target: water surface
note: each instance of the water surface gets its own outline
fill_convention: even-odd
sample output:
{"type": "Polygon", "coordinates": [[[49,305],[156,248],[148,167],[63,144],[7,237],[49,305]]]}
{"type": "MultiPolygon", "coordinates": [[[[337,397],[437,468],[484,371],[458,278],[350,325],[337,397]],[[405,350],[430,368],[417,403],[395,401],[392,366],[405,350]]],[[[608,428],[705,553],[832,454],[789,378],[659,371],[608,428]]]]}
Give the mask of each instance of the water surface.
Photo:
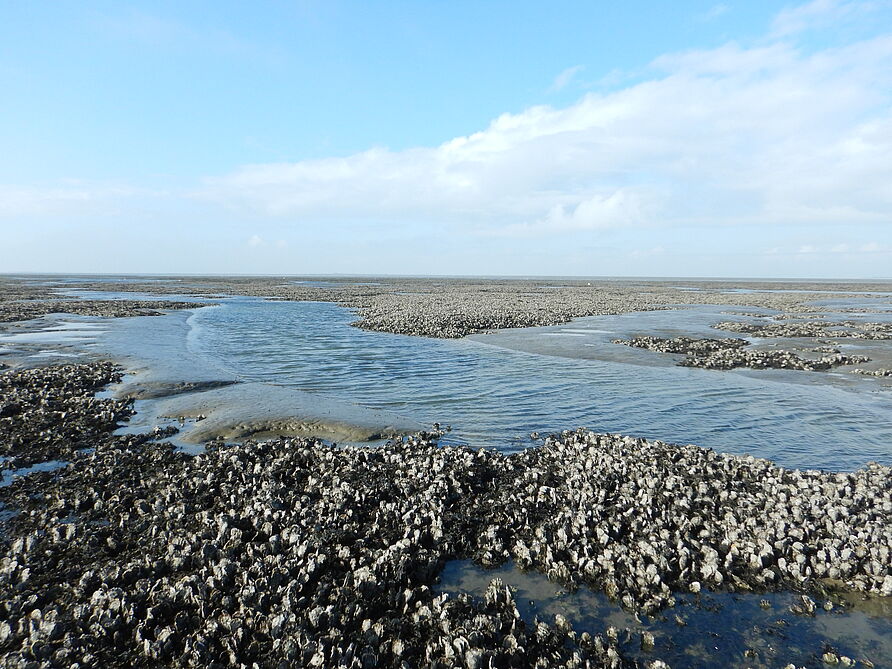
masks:
{"type": "MultiPolygon", "coordinates": [[[[611,339],[639,334],[723,336],[709,325],[728,318],[727,307],[707,306],[579,319],[561,326],[504,331],[457,340],[441,340],[365,331],[350,326],[356,313],[331,303],[268,301],[258,298],[239,297],[215,300],[220,306],[171,313],[165,316],[102,320],[78,319],[87,325],[61,325],[53,318],[51,331],[5,336],[2,343],[13,348],[29,341],[43,353],[54,337],[63,340],[67,352],[82,347],[95,353],[133,359],[185,381],[228,379],[281,386],[389,412],[430,426],[436,422],[454,428],[444,441],[509,451],[531,446],[530,433],[546,434],[579,427],[693,444],[737,454],[749,453],[790,467],[852,470],[872,460],[892,464],[892,393],[876,381],[843,372],[819,373],[772,370],[726,372],[675,366],[676,358],[611,343],[611,339]]],[[[128,294],[82,293],[83,297],[120,297],[128,294]]]]}
{"type": "Polygon", "coordinates": [[[570,593],[538,572],[522,572],[510,563],[494,569],[484,569],[466,560],[448,562],[441,574],[437,590],[453,595],[461,593],[482,597],[491,580],[497,577],[513,589],[518,610],[527,625],[537,619],[554,624],[556,614],[564,616],[576,632],[604,635],[610,625],[618,630],[620,646],[625,654],[640,661],[643,667],[658,657],[673,667],[708,668],[782,667],[790,663],[800,666],[825,667],[821,655],[830,647],[837,653],[858,661],[869,660],[876,667],[889,667],[892,660],[892,609],[888,598],[873,601],[878,605],[868,610],[836,607],[828,611],[821,606],[811,615],[794,613],[790,608],[801,602],[795,593],[737,593],[704,591],[697,595],[676,594],[677,605],[650,616],[629,613],[603,594],[584,587],[570,593]],[[641,635],[644,630],[654,635],[654,649],[641,648],[641,635]]]}
{"type": "MultiPolygon", "coordinates": [[[[750,374],[677,367],[671,361],[642,364],[645,357],[654,362],[659,356],[610,343],[609,324],[595,345],[612,348],[615,360],[576,359],[505,349],[474,340],[439,340],[359,330],[348,325],[356,316],[348,310],[330,303],[274,302],[237,297],[211,309],[198,310],[190,318],[189,352],[240,379],[285,385],[399,413],[429,424],[436,422],[453,426],[450,441],[509,450],[529,445],[530,432],[546,433],[583,426],[597,431],[626,433],[770,458],[788,466],[850,470],[871,460],[889,463],[892,440],[892,393],[877,391],[877,385],[860,381],[852,386],[830,383],[818,373],[771,371],[750,374]]],[[[694,329],[702,314],[684,309],[676,312],[679,330],[694,329]]],[[[652,319],[652,313],[600,318],[618,322],[652,319]]]]}

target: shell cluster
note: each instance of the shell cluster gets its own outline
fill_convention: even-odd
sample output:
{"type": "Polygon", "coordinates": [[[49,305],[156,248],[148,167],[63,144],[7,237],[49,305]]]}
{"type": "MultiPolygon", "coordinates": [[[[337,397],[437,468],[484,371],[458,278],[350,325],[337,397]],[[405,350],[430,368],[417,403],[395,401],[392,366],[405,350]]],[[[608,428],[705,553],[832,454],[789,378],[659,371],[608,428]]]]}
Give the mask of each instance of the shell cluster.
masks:
{"type": "MultiPolygon", "coordinates": [[[[527,624],[520,617],[511,590],[495,580],[482,598],[434,593],[437,576],[446,560],[472,558],[486,566],[513,560],[571,588],[582,583],[603,591],[630,610],[650,612],[675,605],[674,593],[716,589],[736,591],[794,589],[820,596],[824,583],[881,595],[892,595],[892,470],[873,464],[852,474],[789,470],[755,458],[720,455],[706,449],[578,430],[547,437],[540,446],[515,454],[436,445],[439,431],[400,438],[378,448],[346,447],[299,439],[209,445],[205,453],[190,457],[148,435],[111,436],[109,424],[92,432],[93,451],[74,453],[72,464],[58,471],[31,474],[2,489],[2,502],[19,512],[6,522],[0,545],[0,651],[5,666],[183,666],[454,667],[632,667],[612,635],[577,634],[565,619],[527,624]]],[[[70,395],[88,396],[115,370],[97,365],[22,371],[34,387],[46,386],[45,404],[70,395]]],[[[21,412],[7,429],[27,429],[21,412]]],[[[59,414],[47,433],[66,425],[59,414]]]]}
{"type": "Polygon", "coordinates": [[[892,369],[880,368],[882,369],[870,370],[858,368],[852,370],[854,373],[867,376],[882,377],[892,377],[892,369]]]}
{"type": "Polygon", "coordinates": [[[72,299],[68,300],[52,299],[36,299],[24,301],[0,301],[0,322],[20,321],[34,319],[48,314],[63,313],[97,317],[121,317],[162,315],[162,310],[191,309],[207,306],[209,304],[164,300],[90,300],[72,299]]]}
{"type": "Polygon", "coordinates": [[[206,453],[192,458],[141,437],[118,437],[107,441],[57,474],[35,474],[17,481],[3,497],[21,512],[8,522],[0,566],[0,594],[4,603],[0,632],[0,649],[6,666],[139,666],[480,667],[633,667],[610,638],[575,633],[567,624],[523,623],[509,588],[494,580],[482,598],[436,594],[432,589],[444,560],[475,552],[493,474],[490,453],[440,448],[424,434],[379,448],[344,448],[298,439],[210,447],[206,453]]]}
{"type": "Polygon", "coordinates": [[[664,338],[649,336],[639,336],[629,340],[613,339],[614,343],[661,352],[702,356],[731,349],[739,349],[749,345],[745,339],[728,338],[717,339],[684,337],[664,338]]]}
{"type": "Polygon", "coordinates": [[[626,606],[650,611],[673,604],[673,593],[707,588],[752,589],[800,588],[827,578],[845,582],[851,589],[892,595],[892,470],[876,464],[854,473],[787,470],[762,459],[717,454],[709,449],[579,431],[548,439],[543,446],[506,458],[507,479],[498,486],[503,498],[493,506],[493,522],[485,532],[505,539],[482,547],[478,559],[487,564],[511,557],[523,566],[534,567],[562,581],[586,583],[620,599],[626,606]]]}
{"type": "Polygon", "coordinates": [[[871,361],[869,357],[858,355],[845,355],[836,350],[829,351],[825,350],[817,351],[825,354],[817,359],[807,359],[787,350],[749,350],[745,348],[750,343],[745,340],[732,338],[714,339],[699,339],[686,337],[664,338],[649,336],[640,336],[628,340],[614,339],[614,343],[661,352],[687,354],[679,364],[683,366],[711,369],[728,370],[738,368],[765,369],[770,368],[809,371],[826,371],[839,366],[859,364],[871,361]]]}
{"type": "Polygon", "coordinates": [[[7,371],[0,375],[0,456],[5,457],[5,468],[19,468],[50,460],[69,460],[78,450],[94,447],[94,441],[116,427],[118,423],[132,416],[132,400],[98,399],[94,395],[97,390],[122,378],[119,369],[109,362],[89,365],[69,365],[7,371]]]}
{"type": "Polygon", "coordinates": [[[855,321],[820,321],[812,320],[807,322],[783,323],[757,323],[733,321],[720,322],[712,326],[717,329],[753,335],[762,338],[803,338],[820,337],[849,338],[871,340],[881,340],[892,339],[892,323],[855,321]]]}
{"type": "Polygon", "coordinates": [[[397,293],[380,294],[360,304],[360,320],[353,324],[365,329],[441,338],[458,338],[470,334],[496,329],[551,325],[565,323],[576,317],[622,313],[630,311],[652,310],[665,308],[655,296],[645,293],[623,292],[609,292],[578,287],[552,291],[538,290],[522,291],[512,287],[484,290],[474,287],[463,290],[458,286],[445,290],[407,294],[397,293]]]}

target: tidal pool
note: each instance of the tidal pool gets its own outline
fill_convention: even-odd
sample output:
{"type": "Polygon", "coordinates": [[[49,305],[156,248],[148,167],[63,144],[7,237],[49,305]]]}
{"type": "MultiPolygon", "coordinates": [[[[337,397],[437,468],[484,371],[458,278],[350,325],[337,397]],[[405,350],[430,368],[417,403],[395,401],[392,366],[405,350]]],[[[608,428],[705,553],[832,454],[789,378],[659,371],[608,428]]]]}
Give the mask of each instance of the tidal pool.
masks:
{"type": "Polygon", "coordinates": [[[631,657],[644,662],[660,659],[675,667],[710,669],[725,667],[782,667],[790,663],[800,666],[826,666],[821,656],[828,650],[857,661],[861,667],[866,659],[876,667],[892,667],[892,599],[872,599],[873,608],[845,608],[837,605],[827,612],[820,604],[814,615],[794,613],[790,608],[799,603],[799,595],[792,593],[752,593],[702,592],[696,595],[677,595],[678,604],[651,617],[627,612],[605,595],[583,587],[570,593],[537,572],[523,572],[510,563],[494,569],[484,569],[467,560],[457,560],[445,564],[436,590],[454,595],[465,593],[481,598],[492,578],[499,578],[513,589],[518,609],[526,624],[538,619],[553,625],[556,614],[564,615],[577,633],[604,634],[609,626],[617,628],[622,650],[631,657]],[[641,634],[646,631],[653,634],[655,643],[652,650],[642,648],[641,634]]]}

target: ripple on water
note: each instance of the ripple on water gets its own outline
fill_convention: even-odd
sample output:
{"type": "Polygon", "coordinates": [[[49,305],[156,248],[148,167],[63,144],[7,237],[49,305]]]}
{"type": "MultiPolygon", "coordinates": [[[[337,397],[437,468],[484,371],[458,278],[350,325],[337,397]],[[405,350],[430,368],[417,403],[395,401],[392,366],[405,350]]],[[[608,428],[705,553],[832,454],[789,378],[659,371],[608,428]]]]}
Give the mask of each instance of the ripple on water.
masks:
{"type": "MultiPolygon", "coordinates": [[[[599,431],[626,433],[770,458],[788,466],[850,470],[872,460],[889,462],[892,439],[892,397],[887,393],[868,393],[825,383],[800,383],[804,373],[750,375],[668,366],[646,366],[613,361],[572,359],[498,348],[471,340],[436,340],[360,330],[348,326],[356,317],[348,310],[329,303],[296,303],[233,299],[214,309],[197,311],[190,319],[199,333],[190,339],[190,348],[210,365],[221,367],[241,379],[285,385],[399,413],[429,424],[435,422],[454,426],[450,441],[507,449],[518,448],[517,438],[532,431],[544,433],[582,426],[599,431]]],[[[689,312],[660,312],[671,326],[674,313],[684,324],[694,318],[689,312]]]]}

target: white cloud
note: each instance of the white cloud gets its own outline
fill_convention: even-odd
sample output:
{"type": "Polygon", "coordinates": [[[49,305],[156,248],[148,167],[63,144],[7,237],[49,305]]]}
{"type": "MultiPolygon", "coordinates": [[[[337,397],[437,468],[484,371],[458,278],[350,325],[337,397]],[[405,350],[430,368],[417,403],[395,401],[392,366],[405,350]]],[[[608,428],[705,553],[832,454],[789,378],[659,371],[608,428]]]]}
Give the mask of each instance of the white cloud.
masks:
{"type": "Polygon", "coordinates": [[[39,216],[75,216],[92,215],[96,216],[115,215],[133,206],[134,201],[164,197],[167,193],[119,185],[66,180],[58,184],[36,186],[0,185],[0,219],[15,219],[39,216]]]}
{"type": "Polygon", "coordinates": [[[566,108],[540,106],[495,118],[485,130],[435,146],[399,151],[377,148],[342,158],[246,166],[226,176],[209,178],[198,196],[263,215],[316,220],[389,221],[466,226],[484,234],[528,235],[623,226],[712,224],[885,223],[892,217],[892,33],[840,47],[809,53],[783,41],[748,48],[734,43],[716,49],[669,54],[654,61],[652,79],[605,94],[590,93],[566,108]]]}
{"type": "Polygon", "coordinates": [[[811,2],[782,10],[775,18],[772,25],[772,37],[785,37],[808,30],[839,26],[840,22],[868,14],[884,6],[889,6],[888,0],[863,1],[853,0],[812,0],[811,2]]]}
{"type": "Polygon", "coordinates": [[[549,89],[550,92],[557,92],[567,87],[575,78],[578,74],[584,70],[584,66],[580,65],[576,65],[567,68],[557,75],[549,89]]]}
{"type": "MultiPolygon", "coordinates": [[[[667,54],[651,62],[648,79],[604,93],[589,93],[567,107],[538,106],[500,116],[478,132],[431,146],[395,151],[379,147],[344,157],[243,166],[228,174],[206,178],[198,187],[171,194],[112,185],[77,183],[29,187],[0,185],[0,218],[130,213],[162,198],[188,209],[200,200],[205,220],[218,215],[217,205],[234,210],[233,220],[282,219],[277,225],[323,226],[336,232],[341,221],[390,231],[409,226],[417,238],[434,226],[487,237],[523,237],[592,234],[620,228],[693,226],[857,224],[889,227],[892,216],[892,31],[845,45],[808,51],[795,42],[802,30],[843,12],[849,18],[861,16],[874,6],[837,0],[821,0],[780,13],[772,29],[776,35],[749,45],[729,43],[717,48],[667,54]]],[[[246,240],[247,245],[285,248],[285,240],[267,241],[257,234],[246,240]]],[[[559,74],[554,85],[567,86],[580,69],[578,65],[559,74]]],[[[865,244],[848,240],[851,253],[865,244]]],[[[776,254],[796,253],[792,247],[776,254]]]]}
{"type": "Polygon", "coordinates": [[[763,252],[767,255],[808,256],[820,255],[827,256],[842,255],[854,257],[877,254],[892,254],[892,245],[882,244],[875,241],[863,243],[849,242],[818,244],[803,244],[794,249],[783,249],[776,246],[763,252]]]}
{"type": "Polygon", "coordinates": [[[645,189],[620,188],[611,192],[595,195],[574,205],[556,204],[541,218],[531,222],[509,224],[487,232],[491,235],[514,237],[534,236],[546,233],[555,233],[579,230],[591,230],[647,224],[651,220],[649,214],[657,210],[658,195],[645,189]]]}
{"type": "Polygon", "coordinates": [[[699,15],[699,19],[703,21],[711,21],[725,14],[730,11],[730,7],[724,3],[720,3],[712,6],[705,12],[699,15]]]}

